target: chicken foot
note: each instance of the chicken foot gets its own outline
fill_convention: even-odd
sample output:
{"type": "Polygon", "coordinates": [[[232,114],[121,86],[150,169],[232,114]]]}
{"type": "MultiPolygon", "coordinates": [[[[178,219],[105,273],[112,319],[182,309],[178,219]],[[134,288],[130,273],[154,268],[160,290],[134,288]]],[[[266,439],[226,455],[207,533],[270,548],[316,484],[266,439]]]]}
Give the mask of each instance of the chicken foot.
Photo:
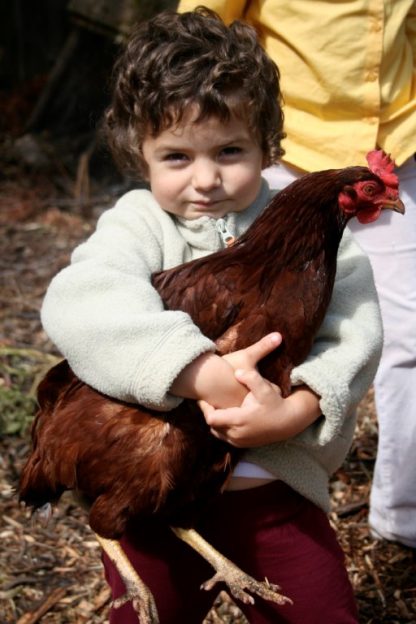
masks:
{"type": "MultiPolygon", "coordinates": [[[[289,598],[279,593],[280,587],[267,581],[259,582],[244,572],[207,542],[204,538],[193,529],[171,528],[175,535],[190,546],[211,564],[216,572],[214,576],[202,584],[201,588],[208,591],[221,581],[227,585],[233,597],[247,604],[254,604],[254,599],[248,591],[280,605],[293,603],[289,598]]],[[[128,601],[132,601],[133,606],[138,615],[141,624],[159,624],[159,618],[155,602],[152,593],[135,571],[118,541],[106,539],[96,534],[97,539],[103,549],[115,565],[126,587],[126,594],[113,601],[113,607],[118,608],[128,601]]]]}
{"type": "Polygon", "coordinates": [[[259,582],[244,572],[207,542],[202,536],[193,529],[185,529],[174,527],[171,528],[175,535],[190,546],[202,556],[216,570],[216,574],[210,579],[202,584],[200,588],[208,591],[214,587],[217,582],[224,582],[228,587],[232,595],[246,604],[254,604],[254,598],[247,592],[251,592],[267,600],[270,600],[280,605],[293,604],[291,599],[279,593],[280,587],[267,581],[259,582]]]}
{"type": "Polygon", "coordinates": [[[137,574],[118,541],[103,538],[99,535],[95,534],[102,548],[106,553],[115,565],[121,577],[126,588],[126,593],[112,602],[112,606],[117,609],[130,600],[138,616],[140,624],[159,624],[159,618],[154,598],[150,590],[137,574]]]}

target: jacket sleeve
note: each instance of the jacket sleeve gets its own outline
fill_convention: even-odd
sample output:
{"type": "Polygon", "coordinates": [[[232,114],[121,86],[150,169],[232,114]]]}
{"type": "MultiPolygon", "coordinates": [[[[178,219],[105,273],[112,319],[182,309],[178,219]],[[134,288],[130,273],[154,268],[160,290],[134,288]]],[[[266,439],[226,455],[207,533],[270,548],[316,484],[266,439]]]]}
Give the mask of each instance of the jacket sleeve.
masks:
{"type": "Polygon", "coordinates": [[[221,17],[226,24],[230,23],[234,20],[243,18],[244,14],[244,10],[247,3],[246,0],[234,0],[231,2],[228,0],[206,0],[202,3],[194,0],[181,0],[178,5],[177,10],[180,14],[187,11],[193,11],[197,7],[201,5],[214,11],[221,17]]]}
{"type": "Polygon", "coordinates": [[[173,381],[183,368],[203,352],[215,350],[215,345],[199,331],[188,315],[180,311],[166,311],[159,295],[151,284],[151,273],[162,269],[161,226],[155,217],[151,220],[150,204],[155,199],[146,191],[134,191],[121,198],[114,208],[107,211],[99,219],[96,230],[90,238],[73,251],[71,264],[53,279],[46,294],[41,313],[44,328],[79,378],[96,389],[116,398],[145,405],[157,409],[171,409],[181,401],[168,392],[173,381]]]}
{"type": "Polygon", "coordinates": [[[324,445],[336,436],[342,434],[346,418],[354,417],[356,407],[371,385],[377,369],[382,350],[382,327],[377,295],[375,289],[371,267],[367,257],[354,240],[350,232],[346,230],[339,249],[336,279],[332,298],[326,316],[315,340],[311,353],[305,362],[292,371],[292,384],[306,384],[321,397],[320,402],[323,417],[296,438],[299,442],[315,445],[324,445]]]}

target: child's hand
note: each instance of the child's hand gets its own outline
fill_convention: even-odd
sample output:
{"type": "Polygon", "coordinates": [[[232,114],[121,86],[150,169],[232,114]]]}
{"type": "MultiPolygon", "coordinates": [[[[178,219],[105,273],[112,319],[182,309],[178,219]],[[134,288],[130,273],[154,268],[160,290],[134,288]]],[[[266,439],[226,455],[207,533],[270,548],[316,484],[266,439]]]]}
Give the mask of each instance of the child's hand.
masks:
{"type": "Polygon", "coordinates": [[[240,407],[236,407],[225,409],[216,409],[204,401],[200,401],[199,405],[212,432],[215,436],[228,442],[234,446],[242,448],[260,446],[275,441],[277,425],[279,420],[279,412],[282,408],[284,403],[279,387],[264,379],[253,367],[250,371],[236,370],[235,375],[239,382],[245,385],[249,390],[240,407]]]}
{"type": "Polygon", "coordinates": [[[226,441],[236,447],[243,448],[256,447],[287,439],[302,431],[320,416],[319,399],[309,388],[301,387],[286,399],[282,398],[280,388],[262,377],[255,368],[247,371],[239,370],[235,371],[235,375],[239,382],[245,385],[249,391],[240,407],[233,407],[225,409],[216,409],[205,401],[200,401],[199,405],[212,432],[217,437],[226,441]]]}

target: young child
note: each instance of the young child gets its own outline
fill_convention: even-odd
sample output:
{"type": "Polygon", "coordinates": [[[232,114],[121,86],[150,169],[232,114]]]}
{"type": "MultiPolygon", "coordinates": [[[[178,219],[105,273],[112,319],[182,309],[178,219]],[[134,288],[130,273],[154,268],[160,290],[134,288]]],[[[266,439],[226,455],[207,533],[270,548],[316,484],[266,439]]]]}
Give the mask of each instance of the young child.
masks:
{"type": "MultiPolygon", "coordinates": [[[[167,311],[150,281],[153,273],[224,248],[223,231],[238,238],[269,203],[272,193],[260,174],[263,168],[279,160],[283,125],[277,68],[258,44],[254,30],[238,21],[227,28],[215,14],[202,10],[184,14],[162,13],[137,29],[117,64],[113,101],[106,118],[111,145],[119,164],[149,181],[150,189],[130,191],[100,218],[95,233],[74,251],[71,264],[51,282],[42,311],[43,325],[78,376],[85,382],[111,396],[168,411],[186,397],[198,399],[214,435],[248,449],[235,471],[228,490],[214,502],[196,527],[211,543],[251,575],[278,583],[295,604],[280,606],[257,599],[255,606],[241,605],[251,624],[270,622],[351,624],[359,621],[341,550],[325,513],[329,509],[328,478],[344,460],[352,439],[355,409],[375,375],[381,347],[381,331],[378,307],[369,264],[348,233],[343,237],[333,298],[308,360],[293,371],[294,394],[283,400],[277,387],[262,378],[255,368],[257,361],[280,343],[280,335],[273,333],[245,350],[221,358],[215,354],[215,346],[182,311],[167,311]]],[[[217,593],[200,591],[200,584],[212,574],[208,564],[166,528],[155,523],[142,536],[131,532],[121,542],[137,571],[154,594],[162,623],[200,623],[217,593]]],[[[130,603],[111,613],[110,622],[128,624],[138,621],[130,603]]],[[[105,557],[106,577],[116,598],[124,592],[118,573],[105,557]]]]}

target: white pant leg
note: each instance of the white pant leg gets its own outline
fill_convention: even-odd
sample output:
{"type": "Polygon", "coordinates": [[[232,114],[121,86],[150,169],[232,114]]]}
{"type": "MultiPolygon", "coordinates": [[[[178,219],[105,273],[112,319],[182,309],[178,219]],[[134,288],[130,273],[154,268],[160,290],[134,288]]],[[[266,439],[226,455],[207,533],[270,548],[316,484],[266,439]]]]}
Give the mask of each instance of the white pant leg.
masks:
{"type": "MultiPolygon", "coordinates": [[[[386,210],[374,224],[360,225],[357,220],[350,221],[350,228],[358,242],[370,258],[380,302],[384,331],[384,346],[381,360],[374,384],[376,405],[379,427],[379,439],[370,504],[370,524],[375,531],[385,538],[399,541],[410,546],[416,547],[416,161],[412,158],[397,170],[400,181],[400,194],[407,210],[404,216],[386,210]]],[[[282,188],[301,175],[287,166],[275,166],[262,172],[272,188],[282,188]]]]}
{"type": "Polygon", "coordinates": [[[384,331],[384,343],[381,361],[374,383],[376,405],[379,427],[379,442],[371,494],[369,522],[372,528],[383,537],[416,547],[416,162],[413,157],[397,170],[400,182],[400,195],[407,210],[404,216],[388,211],[383,212],[379,220],[372,225],[362,226],[357,222],[351,222],[351,228],[357,241],[370,257],[380,302],[384,331]]]}

